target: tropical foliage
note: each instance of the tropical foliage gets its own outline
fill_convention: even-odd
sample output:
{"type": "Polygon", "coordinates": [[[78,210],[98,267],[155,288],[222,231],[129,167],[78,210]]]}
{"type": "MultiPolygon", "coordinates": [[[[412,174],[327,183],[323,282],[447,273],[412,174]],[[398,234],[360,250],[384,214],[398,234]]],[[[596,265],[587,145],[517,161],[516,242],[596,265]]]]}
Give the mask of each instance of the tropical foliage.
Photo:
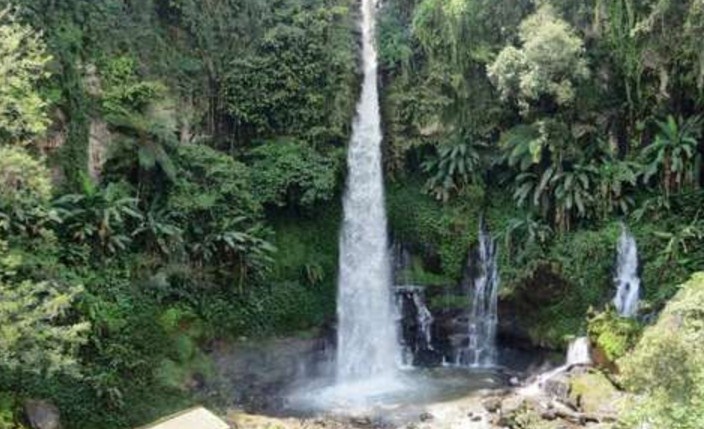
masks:
{"type": "MultiPolygon", "coordinates": [[[[156,0],[150,1],[0,0],[0,311],[0,425],[15,425],[17,405],[26,398],[45,397],[58,403],[68,428],[131,428],[196,402],[218,400],[208,351],[233,339],[292,334],[333,324],[345,152],[359,92],[356,0],[156,0]]],[[[439,287],[459,282],[481,217],[500,238],[502,305],[509,305],[528,342],[558,348],[584,328],[612,359],[625,355],[624,383],[645,398],[634,419],[649,420],[653,427],[700,427],[696,389],[689,399],[679,393],[699,384],[695,345],[672,343],[664,353],[649,331],[628,360],[642,327],[606,311],[587,321],[588,308],[603,308],[611,300],[614,244],[624,221],[636,236],[641,253],[644,309],[660,310],[685,278],[704,265],[702,110],[704,106],[704,7],[700,0],[535,0],[388,0],[380,3],[377,31],[389,219],[393,236],[412,250],[412,280],[439,287]],[[659,357],[683,359],[683,373],[654,374],[659,357]],[[660,386],[653,381],[660,377],[673,377],[660,386]]],[[[697,339],[696,314],[683,310],[683,333],[697,339]]]]}

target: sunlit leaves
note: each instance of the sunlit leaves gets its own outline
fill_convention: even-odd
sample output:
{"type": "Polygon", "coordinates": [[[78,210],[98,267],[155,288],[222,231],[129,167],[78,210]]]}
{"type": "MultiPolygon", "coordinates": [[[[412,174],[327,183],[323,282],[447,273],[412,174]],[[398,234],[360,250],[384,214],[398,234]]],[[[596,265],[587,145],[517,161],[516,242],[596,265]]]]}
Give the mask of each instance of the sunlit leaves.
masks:
{"type": "Polygon", "coordinates": [[[0,10],[0,57],[3,61],[0,65],[0,142],[25,143],[32,138],[43,133],[48,125],[47,105],[38,88],[40,82],[48,77],[47,64],[51,60],[40,34],[30,27],[19,22],[10,8],[0,10]]]}
{"type": "Polygon", "coordinates": [[[501,51],[495,61],[488,68],[488,74],[505,100],[516,100],[524,114],[528,113],[533,105],[546,96],[551,97],[558,106],[565,106],[571,104],[575,96],[574,85],[589,76],[583,43],[568,23],[558,17],[551,6],[544,4],[536,12],[521,23],[519,36],[522,44],[520,48],[508,46],[501,51]]]}
{"type": "Polygon", "coordinates": [[[661,175],[660,183],[666,196],[693,184],[695,179],[695,165],[694,161],[697,156],[698,138],[701,134],[701,121],[697,116],[686,120],[676,119],[670,115],[666,120],[657,122],[659,130],[654,143],[647,147],[642,154],[647,165],[644,176],[646,182],[657,174],[661,175]]]}

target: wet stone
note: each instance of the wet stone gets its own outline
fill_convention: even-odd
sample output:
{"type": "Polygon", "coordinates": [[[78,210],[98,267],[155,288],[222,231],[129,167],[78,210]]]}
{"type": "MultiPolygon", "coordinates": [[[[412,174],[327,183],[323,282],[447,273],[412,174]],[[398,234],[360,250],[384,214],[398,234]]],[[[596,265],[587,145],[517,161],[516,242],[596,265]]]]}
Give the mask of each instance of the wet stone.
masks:
{"type": "Polygon", "coordinates": [[[425,412],[420,415],[420,420],[421,422],[425,422],[430,421],[434,419],[434,417],[431,413],[425,412]]]}

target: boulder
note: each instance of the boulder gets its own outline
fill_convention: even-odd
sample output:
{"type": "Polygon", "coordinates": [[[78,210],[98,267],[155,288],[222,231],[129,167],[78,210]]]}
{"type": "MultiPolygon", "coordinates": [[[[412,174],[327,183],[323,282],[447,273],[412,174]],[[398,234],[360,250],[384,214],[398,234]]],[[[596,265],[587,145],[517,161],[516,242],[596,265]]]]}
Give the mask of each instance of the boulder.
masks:
{"type": "Polygon", "coordinates": [[[566,403],[569,399],[570,387],[570,381],[568,377],[564,375],[554,377],[545,381],[543,388],[546,394],[555,399],[566,403]]]}
{"type": "Polygon", "coordinates": [[[60,413],[58,408],[53,404],[47,401],[37,400],[27,400],[24,405],[24,411],[27,419],[32,429],[60,429],[60,413]]]}
{"type": "Polygon", "coordinates": [[[587,414],[597,416],[604,419],[615,418],[618,413],[618,404],[622,400],[623,396],[605,375],[596,371],[574,376],[570,381],[570,402],[576,404],[581,411],[587,414]]]}
{"type": "Polygon", "coordinates": [[[424,412],[419,417],[421,422],[426,422],[430,421],[434,419],[434,415],[428,412],[424,412]]]}

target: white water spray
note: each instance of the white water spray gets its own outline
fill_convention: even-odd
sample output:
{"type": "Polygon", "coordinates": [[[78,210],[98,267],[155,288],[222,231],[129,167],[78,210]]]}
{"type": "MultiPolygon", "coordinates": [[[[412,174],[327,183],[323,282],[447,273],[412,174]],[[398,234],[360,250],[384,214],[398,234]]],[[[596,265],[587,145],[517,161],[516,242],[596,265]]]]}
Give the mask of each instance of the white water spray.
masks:
{"type": "Polygon", "coordinates": [[[578,337],[569,344],[566,362],[567,366],[582,365],[589,365],[592,363],[590,349],[589,337],[578,337]]]}
{"type": "Polygon", "coordinates": [[[624,224],[618,243],[617,269],[614,281],[617,288],[617,292],[613,302],[620,315],[626,317],[633,317],[637,313],[639,301],[640,289],[640,280],[638,276],[638,260],[637,247],[635,239],[630,233],[624,224]]]}
{"type": "Polygon", "coordinates": [[[388,251],[387,224],[384,195],[381,149],[382,136],[377,81],[377,54],[375,44],[375,17],[377,0],[362,0],[362,26],[364,79],[351,141],[348,152],[348,168],[347,187],[343,203],[344,216],[340,245],[338,304],[337,382],[342,383],[357,382],[365,379],[394,378],[400,357],[391,291],[391,272],[388,251]]]}

